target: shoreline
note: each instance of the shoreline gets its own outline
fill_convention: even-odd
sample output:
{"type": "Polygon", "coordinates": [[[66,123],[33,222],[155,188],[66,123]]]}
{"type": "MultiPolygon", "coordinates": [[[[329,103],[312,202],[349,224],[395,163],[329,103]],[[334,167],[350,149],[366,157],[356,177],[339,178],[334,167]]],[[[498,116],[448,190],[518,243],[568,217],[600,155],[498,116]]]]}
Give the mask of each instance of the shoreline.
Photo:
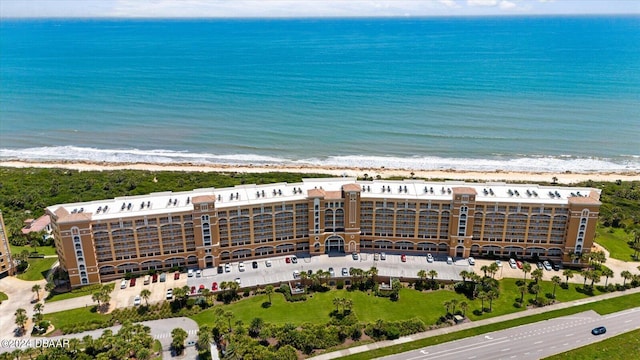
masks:
{"type": "Polygon", "coordinates": [[[366,174],[370,177],[376,178],[403,177],[408,178],[412,176],[417,178],[432,179],[463,180],[471,180],[487,182],[507,182],[520,181],[537,183],[544,182],[551,182],[555,176],[558,184],[571,184],[590,180],[612,182],[619,180],[624,181],[640,181],[640,172],[587,172],[583,173],[573,172],[522,172],[497,170],[492,172],[457,170],[419,170],[395,168],[342,167],[330,166],[253,165],[205,164],[179,163],[118,163],[78,161],[56,161],[52,162],[36,161],[0,161],[0,167],[21,168],[53,168],[84,171],[136,170],[155,171],[196,172],[216,172],[255,173],[278,172],[325,174],[335,176],[362,177],[366,174]]]}

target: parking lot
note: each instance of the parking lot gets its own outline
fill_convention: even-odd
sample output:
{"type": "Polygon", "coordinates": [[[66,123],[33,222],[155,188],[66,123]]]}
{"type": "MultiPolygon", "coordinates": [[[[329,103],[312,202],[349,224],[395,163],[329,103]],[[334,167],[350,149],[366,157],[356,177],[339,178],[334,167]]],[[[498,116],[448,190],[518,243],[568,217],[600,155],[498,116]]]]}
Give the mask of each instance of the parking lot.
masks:
{"type": "Polygon", "coordinates": [[[459,273],[464,270],[470,271],[477,267],[476,272],[479,273],[479,265],[470,266],[466,259],[460,259],[451,264],[446,264],[446,258],[440,258],[436,257],[433,263],[427,262],[426,256],[420,256],[406,255],[406,262],[402,262],[400,255],[387,255],[385,260],[374,260],[374,254],[367,254],[363,253],[358,255],[358,260],[354,260],[351,254],[341,254],[337,256],[324,255],[309,257],[297,257],[297,263],[287,263],[286,258],[293,255],[271,258],[271,267],[266,267],[266,260],[257,260],[257,270],[252,267],[253,260],[244,261],[244,271],[239,271],[239,262],[230,263],[230,272],[218,274],[216,268],[204,269],[200,278],[195,276],[187,278],[187,286],[199,289],[201,285],[210,290],[214,281],[219,286],[224,281],[229,282],[239,279],[241,287],[254,287],[259,285],[285,282],[294,280],[294,271],[302,272],[322,270],[327,271],[333,267],[335,275],[332,279],[346,279],[350,277],[342,276],[342,268],[348,269],[352,267],[367,270],[374,266],[378,269],[378,275],[399,278],[417,278],[418,270],[436,270],[438,274],[437,279],[446,280],[461,280],[459,273]]]}
{"type": "MultiPolygon", "coordinates": [[[[115,281],[116,286],[112,295],[112,303],[114,303],[117,308],[133,306],[135,296],[140,294],[143,289],[148,289],[151,291],[151,295],[148,300],[149,304],[165,300],[166,290],[170,288],[176,288],[184,286],[187,284],[187,274],[181,272],[179,280],[174,280],[174,273],[166,273],[166,281],[161,283],[159,275],[156,282],[151,282],[147,285],[144,284],[144,276],[137,278],[134,286],[130,286],[130,280],[127,280],[125,289],[120,289],[121,281],[115,281]]],[[[145,304],[144,298],[141,304],[145,304]]]]}

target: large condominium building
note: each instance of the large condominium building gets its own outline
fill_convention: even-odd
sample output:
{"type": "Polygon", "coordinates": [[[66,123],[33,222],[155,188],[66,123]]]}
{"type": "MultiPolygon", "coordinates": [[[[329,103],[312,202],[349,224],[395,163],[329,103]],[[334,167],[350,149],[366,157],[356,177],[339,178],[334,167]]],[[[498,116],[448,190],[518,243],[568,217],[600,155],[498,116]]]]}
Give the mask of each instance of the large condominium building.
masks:
{"type": "Polygon", "coordinates": [[[8,236],[1,211],[0,212],[0,279],[10,275],[14,275],[14,268],[13,263],[11,259],[10,249],[8,236]]]}
{"type": "Polygon", "coordinates": [[[591,251],[600,204],[599,190],[588,188],[570,188],[498,183],[432,182],[417,180],[391,181],[358,181],[353,178],[304,179],[294,184],[245,185],[218,189],[210,188],[177,193],[166,192],[81,203],[48,206],[61,267],[68,271],[73,286],[96,283],[121,277],[127,272],[145,272],[152,269],[165,270],[175,266],[205,268],[240,259],[251,259],[291,253],[311,256],[333,252],[379,252],[417,254],[446,254],[454,257],[483,256],[530,258],[547,258],[567,264],[579,264],[578,254],[591,251]]]}

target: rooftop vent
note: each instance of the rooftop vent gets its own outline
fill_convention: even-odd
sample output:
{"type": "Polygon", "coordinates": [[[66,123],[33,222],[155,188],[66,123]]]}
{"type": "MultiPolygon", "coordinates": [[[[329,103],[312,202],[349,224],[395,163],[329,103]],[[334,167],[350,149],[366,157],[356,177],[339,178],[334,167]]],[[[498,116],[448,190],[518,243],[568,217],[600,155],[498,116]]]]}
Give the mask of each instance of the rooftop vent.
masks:
{"type": "Polygon", "coordinates": [[[187,197],[186,203],[187,205],[190,204],[190,197],[187,197]]]}
{"type": "Polygon", "coordinates": [[[490,195],[492,195],[493,197],[494,193],[494,192],[490,187],[489,191],[490,195]]]}

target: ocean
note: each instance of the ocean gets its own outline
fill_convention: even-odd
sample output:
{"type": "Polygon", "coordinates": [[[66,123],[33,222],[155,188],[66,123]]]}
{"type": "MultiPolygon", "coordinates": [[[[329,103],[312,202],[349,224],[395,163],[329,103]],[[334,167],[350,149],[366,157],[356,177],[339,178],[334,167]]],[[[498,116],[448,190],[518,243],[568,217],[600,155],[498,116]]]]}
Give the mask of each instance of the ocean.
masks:
{"type": "Polygon", "coordinates": [[[640,171],[640,16],[610,17],[503,17],[437,18],[159,20],[0,20],[0,160],[127,162],[219,164],[356,166],[434,170],[438,169],[573,172],[640,171]]]}

